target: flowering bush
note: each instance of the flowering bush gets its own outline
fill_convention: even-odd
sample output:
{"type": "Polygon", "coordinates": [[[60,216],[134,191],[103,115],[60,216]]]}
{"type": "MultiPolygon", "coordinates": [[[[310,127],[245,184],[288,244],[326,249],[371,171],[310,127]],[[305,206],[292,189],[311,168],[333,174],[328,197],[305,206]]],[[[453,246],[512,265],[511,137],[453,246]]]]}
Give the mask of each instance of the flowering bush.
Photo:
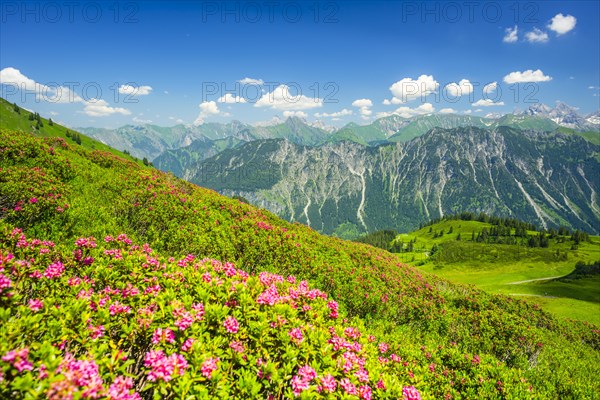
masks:
{"type": "Polygon", "coordinates": [[[152,257],[149,245],[137,246],[123,236],[121,241],[108,240],[97,246],[93,238],[75,240],[75,248],[86,247],[86,254],[95,260],[92,264],[84,263],[77,252],[69,252],[36,239],[30,240],[18,229],[13,229],[3,240],[0,252],[1,268],[11,285],[5,285],[0,351],[2,355],[0,393],[16,399],[33,390],[40,396],[55,399],[69,397],[130,399],[211,395],[223,397],[294,397],[322,393],[355,395],[362,399],[400,397],[406,384],[412,396],[419,391],[408,385],[414,382],[402,370],[401,365],[392,365],[377,358],[385,344],[367,340],[359,327],[346,325],[351,321],[331,317],[332,303],[323,292],[310,288],[306,282],[269,273],[250,275],[230,264],[210,259],[152,257]],[[281,294],[274,303],[260,301],[267,289],[281,294]],[[35,275],[48,264],[61,273],[35,275]],[[156,292],[145,289],[157,286],[162,289],[156,292]],[[213,278],[207,282],[204,278],[207,273],[213,278]]]}
{"type": "Polygon", "coordinates": [[[454,285],[404,265],[392,254],[364,245],[324,237],[304,226],[286,223],[265,212],[115,156],[74,147],[54,138],[38,139],[29,134],[0,131],[0,358],[0,398],[95,398],[178,398],[182,397],[293,398],[332,397],[367,398],[590,398],[600,391],[600,329],[594,325],[559,321],[528,303],[503,296],[491,296],[469,287],[454,285]]]}

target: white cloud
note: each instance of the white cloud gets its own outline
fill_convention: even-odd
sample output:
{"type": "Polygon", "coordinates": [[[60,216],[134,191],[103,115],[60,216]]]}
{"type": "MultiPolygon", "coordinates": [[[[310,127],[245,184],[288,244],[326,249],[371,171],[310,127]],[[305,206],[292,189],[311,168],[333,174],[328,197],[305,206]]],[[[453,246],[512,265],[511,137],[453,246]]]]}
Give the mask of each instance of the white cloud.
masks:
{"type": "Polygon", "coordinates": [[[245,78],[237,81],[242,84],[246,84],[263,85],[264,83],[265,82],[261,79],[257,79],[247,77],[245,78]]]}
{"type": "Polygon", "coordinates": [[[43,97],[47,101],[57,103],[74,103],[81,102],[85,103],[84,99],[83,99],[78,95],[67,87],[63,87],[61,86],[50,92],[52,92],[49,96],[46,92],[43,97]]]}
{"type": "Polygon", "coordinates": [[[136,86],[125,84],[126,85],[121,85],[118,90],[120,94],[123,94],[133,96],[138,96],[149,95],[152,90],[152,87],[146,85],[144,86],[136,86]]]}
{"type": "Polygon", "coordinates": [[[505,102],[499,101],[500,102],[495,102],[490,99],[481,99],[472,104],[473,107],[478,107],[503,106],[505,102]]]}
{"type": "Polygon", "coordinates": [[[472,112],[472,110],[468,109],[470,110],[466,110],[462,112],[465,114],[471,114],[472,112]]]}
{"type": "Polygon", "coordinates": [[[354,101],[353,100],[352,106],[361,108],[366,107],[372,107],[373,104],[371,100],[369,99],[358,99],[354,101]]]}
{"type": "Polygon", "coordinates": [[[447,114],[457,113],[457,111],[452,108],[444,108],[438,111],[440,112],[438,113],[447,114]]]}
{"type": "Polygon", "coordinates": [[[488,84],[484,86],[483,91],[486,94],[490,94],[495,91],[496,91],[497,87],[497,82],[495,81],[493,82],[488,84]]]}
{"type": "Polygon", "coordinates": [[[534,30],[526,33],[525,36],[526,40],[531,43],[543,43],[547,42],[549,38],[547,33],[537,28],[534,28],[534,30]]]}
{"type": "Polygon", "coordinates": [[[522,72],[516,71],[510,73],[503,78],[504,82],[508,84],[518,83],[533,82],[544,82],[552,80],[552,77],[546,75],[539,69],[534,71],[530,69],[522,72]]]}
{"type": "Polygon", "coordinates": [[[163,93],[167,95],[169,94],[169,93],[166,89],[163,93]]]}
{"type": "Polygon", "coordinates": [[[402,106],[395,110],[393,113],[405,118],[409,118],[416,115],[421,115],[434,113],[435,109],[431,103],[424,103],[415,108],[411,108],[406,106],[402,106]]]}
{"type": "Polygon", "coordinates": [[[12,67],[6,67],[0,71],[0,84],[7,85],[15,85],[24,90],[29,91],[40,91],[43,89],[44,85],[39,84],[33,80],[22,74],[19,70],[12,67]]]}
{"type": "Polygon", "coordinates": [[[360,113],[362,119],[365,120],[370,119],[368,118],[372,115],[372,111],[370,108],[373,104],[371,100],[363,98],[364,99],[358,99],[352,102],[352,106],[359,108],[359,115],[360,113]]]}
{"type": "Polygon", "coordinates": [[[277,110],[301,110],[321,107],[323,103],[323,100],[319,98],[310,98],[301,94],[292,95],[287,85],[282,84],[269,93],[264,94],[254,105],[256,107],[270,107],[277,110]]]}
{"type": "Polygon", "coordinates": [[[506,28],[505,31],[505,35],[503,38],[503,42],[508,43],[513,43],[517,42],[518,38],[518,28],[515,24],[514,28],[506,28]]]}
{"type": "Polygon", "coordinates": [[[338,118],[344,116],[352,115],[354,111],[345,108],[337,112],[331,113],[315,113],[314,116],[318,118],[329,117],[334,118],[338,118]]]}
{"type": "Polygon", "coordinates": [[[561,12],[552,18],[548,28],[553,31],[559,36],[564,34],[570,31],[575,28],[577,20],[574,16],[570,15],[565,16],[561,12]]]}
{"type": "Polygon", "coordinates": [[[55,116],[56,116],[60,114],[57,112],[52,111],[51,110],[50,115],[55,116]]]}
{"type": "Polygon", "coordinates": [[[502,114],[491,112],[483,116],[486,118],[496,119],[501,117],[502,115],[502,114]]]}
{"type": "Polygon", "coordinates": [[[462,79],[458,84],[453,82],[445,86],[447,93],[454,97],[458,97],[463,95],[467,95],[473,92],[473,86],[468,79],[462,79]]]}
{"type": "Polygon", "coordinates": [[[305,119],[307,118],[307,114],[305,112],[301,111],[284,111],[283,114],[283,116],[287,118],[290,117],[296,117],[300,118],[305,119]]]}
{"type": "Polygon", "coordinates": [[[246,99],[240,96],[235,96],[230,93],[225,93],[225,95],[224,95],[217,100],[220,103],[246,103],[246,99]]]}
{"type": "Polygon", "coordinates": [[[118,107],[113,107],[109,106],[105,100],[99,99],[92,99],[86,102],[85,101],[84,113],[89,116],[98,117],[109,116],[115,114],[129,115],[132,113],[130,111],[124,108],[118,107]]]}
{"type": "Polygon", "coordinates": [[[152,120],[149,120],[141,119],[137,117],[133,117],[133,122],[140,124],[148,124],[152,123],[152,120]]]}
{"type": "Polygon", "coordinates": [[[211,116],[215,115],[219,115],[221,112],[218,107],[215,101],[205,101],[199,104],[200,112],[193,124],[196,125],[203,125],[205,118],[211,116]]]}
{"type": "Polygon", "coordinates": [[[18,69],[11,67],[6,67],[0,71],[0,84],[15,86],[20,90],[22,90],[35,93],[37,99],[53,103],[68,103],[83,102],[83,99],[67,87],[54,85],[48,86],[37,82],[21,73],[18,69]]]}
{"type": "Polygon", "coordinates": [[[391,85],[389,89],[398,103],[394,103],[394,98],[390,102],[394,104],[399,104],[422,97],[424,97],[437,91],[439,87],[439,83],[434,79],[432,75],[423,75],[414,80],[410,78],[405,78],[391,85]]]}
{"type": "Polygon", "coordinates": [[[403,103],[397,98],[393,97],[390,99],[384,99],[382,103],[382,104],[386,105],[390,105],[394,104],[395,105],[403,103]]]}
{"type": "Polygon", "coordinates": [[[395,113],[393,112],[378,112],[375,117],[378,119],[387,117],[391,115],[395,115],[395,113]]]}

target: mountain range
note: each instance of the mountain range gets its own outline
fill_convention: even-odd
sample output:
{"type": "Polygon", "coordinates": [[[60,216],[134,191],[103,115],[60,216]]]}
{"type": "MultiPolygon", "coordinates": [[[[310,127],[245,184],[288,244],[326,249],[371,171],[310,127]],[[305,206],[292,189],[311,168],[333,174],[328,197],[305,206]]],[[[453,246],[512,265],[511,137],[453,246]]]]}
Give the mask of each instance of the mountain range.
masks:
{"type": "Polygon", "coordinates": [[[598,157],[600,149],[598,112],[583,118],[573,108],[559,102],[554,109],[538,103],[525,110],[494,118],[452,114],[432,114],[408,118],[392,115],[379,119],[368,125],[348,124],[334,132],[296,117],[255,125],[234,121],[227,124],[207,123],[196,126],[178,125],[169,129],[152,125],[122,127],[116,130],[85,128],[81,131],[113,147],[126,150],[136,157],[148,157],[157,168],[228,195],[237,195],[286,219],[303,223],[328,234],[356,236],[362,233],[388,228],[407,231],[430,219],[461,211],[484,212],[497,215],[517,217],[544,227],[566,226],[593,232],[600,232],[599,185],[595,177],[600,176],[598,157]]]}
{"type": "MultiPolygon", "coordinates": [[[[368,125],[359,125],[352,122],[338,129],[326,125],[320,121],[310,122],[298,117],[290,117],[285,120],[275,118],[268,123],[248,124],[237,121],[223,124],[219,123],[206,123],[199,125],[176,125],[172,127],[163,127],[151,124],[141,125],[126,125],[116,129],[88,128],[77,128],[77,130],[110,146],[122,150],[126,150],[136,157],[156,161],[154,165],[169,165],[160,160],[155,160],[168,150],[177,150],[191,145],[195,140],[199,140],[210,147],[212,141],[231,137],[240,141],[249,141],[265,139],[285,139],[300,145],[318,146],[326,143],[348,141],[372,146],[390,142],[405,142],[421,135],[435,127],[452,128],[471,126],[490,128],[501,126],[548,131],[552,131],[562,127],[573,129],[580,132],[600,130],[600,116],[597,112],[584,117],[579,115],[576,109],[559,102],[554,109],[542,104],[534,104],[525,111],[520,111],[495,118],[453,114],[433,114],[404,118],[394,114],[378,119],[368,125]]],[[[222,144],[216,144],[214,148],[219,149],[222,144]]],[[[237,145],[237,141],[233,141],[231,145],[237,145]]]]}
{"type": "Polygon", "coordinates": [[[600,147],[576,135],[525,130],[501,126],[493,129],[471,127],[446,129],[436,128],[408,142],[369,147],[350,142],[331,143],[317,147],[302,146],[283,140],[267,140],[250,142],[224,151],[189,168],[184,174],[189,181],[229,195],[238,195],[291,221],[298,221],[329,234],[350,223],[359,233],[389,228],[407,231],[428,220],[463,211],[482,212],[505,216],[516,216],[544,228],[568,226],[598,233],[600,218],[598,202],[600,167],[598,159],[600,147]]]}

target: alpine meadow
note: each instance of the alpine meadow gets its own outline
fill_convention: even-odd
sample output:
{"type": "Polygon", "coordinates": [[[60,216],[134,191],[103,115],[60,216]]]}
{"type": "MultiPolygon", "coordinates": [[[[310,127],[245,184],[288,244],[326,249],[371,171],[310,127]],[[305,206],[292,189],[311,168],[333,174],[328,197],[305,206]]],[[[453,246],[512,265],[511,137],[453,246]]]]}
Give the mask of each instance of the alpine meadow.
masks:
{"type": "Polygon", "coordinates": [[[178,399],[403,399],[599,399],[600,377],[600,2],[291,1],[276,2],[228,1],[0,2],[0,399],[107,400],[178,399]]]}

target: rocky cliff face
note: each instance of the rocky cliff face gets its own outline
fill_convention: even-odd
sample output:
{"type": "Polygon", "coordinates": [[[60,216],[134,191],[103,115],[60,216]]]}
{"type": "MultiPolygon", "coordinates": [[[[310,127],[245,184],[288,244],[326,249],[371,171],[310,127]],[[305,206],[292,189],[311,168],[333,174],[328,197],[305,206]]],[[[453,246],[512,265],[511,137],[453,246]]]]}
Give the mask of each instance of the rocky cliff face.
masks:
{"type": "Polygon", "coordinates": [[[577,136],[517,130],[505,127],[486,129],[468,127],[452,129],[435,128],[429,132],[408,142],[369,147],[349,142],[332,143],[317,147],[300,146],[285,140],[258,140],[224,151],[188,169],[185,174],[191,181],[229,195],[236,194],[289,220],[302,222],[326,233],[333,233],[341,224],[352,223],[362,231],[392,228],[401,230],[412,229],[428,219],[463,211],[483,212],[520,218],[548,228],[563,225],[598,233],[600,220],[599,187],[600,165],[597,158],[599,147],[577,136]]]}

